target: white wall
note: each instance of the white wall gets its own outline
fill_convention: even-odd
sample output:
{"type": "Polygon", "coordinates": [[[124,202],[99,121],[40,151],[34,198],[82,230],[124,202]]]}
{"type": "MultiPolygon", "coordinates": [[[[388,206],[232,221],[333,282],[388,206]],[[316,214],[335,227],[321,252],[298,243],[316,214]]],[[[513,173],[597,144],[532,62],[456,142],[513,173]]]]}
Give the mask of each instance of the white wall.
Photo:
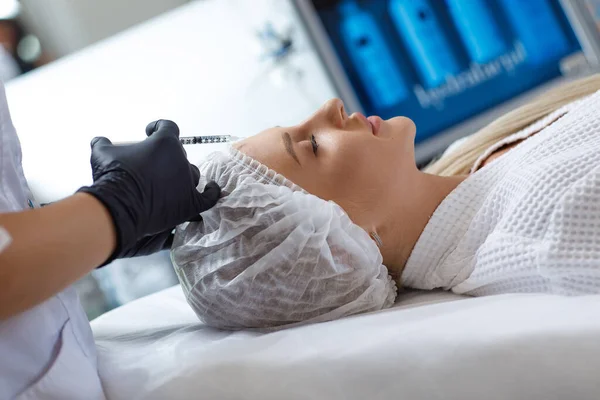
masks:
{"type": "Polygon", "coordinates": [[[60,57],[80,49],[132,26],[190,1],[191,0],[21,0],[22,10],[21,19],[26,28],[38,36],[45,51],[55,57],[60,57]]]}

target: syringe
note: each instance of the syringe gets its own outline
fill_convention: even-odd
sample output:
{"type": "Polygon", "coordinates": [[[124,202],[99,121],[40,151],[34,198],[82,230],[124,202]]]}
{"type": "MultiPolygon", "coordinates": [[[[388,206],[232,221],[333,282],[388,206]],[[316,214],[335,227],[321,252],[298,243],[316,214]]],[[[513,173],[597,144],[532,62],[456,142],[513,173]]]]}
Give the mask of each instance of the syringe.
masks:
{"type": "Polygon", "coordinates": [[[180,137],[180,142],[185,145],[196,144],[202,144],[219,143],[232,142],[243,139],[243,138],[231,135],[212,135],[208,136],[198,136],[180,137]]]}
{"type": "MultiPolygon", "coordinates": [[[[179,139],[182,145],[205,144],[212,144],[232,142],[243,139],[244,138],[231,135],[210,135],[208,136],[192,136],[180,137],[179,139]]],[[[137,143],[139,143],[135,141],[127,141],[123,142],[113,142],[114,145],[127,145],[137,143]]]]}

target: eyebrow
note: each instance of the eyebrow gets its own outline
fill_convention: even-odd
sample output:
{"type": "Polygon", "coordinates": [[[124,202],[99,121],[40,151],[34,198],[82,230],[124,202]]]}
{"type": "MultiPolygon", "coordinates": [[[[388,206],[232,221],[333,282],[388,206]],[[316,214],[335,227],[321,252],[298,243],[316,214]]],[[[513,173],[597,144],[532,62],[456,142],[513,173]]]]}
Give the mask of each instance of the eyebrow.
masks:
{"type": "Polygon", "coordinates": [[[302,164],[300,162],[293,147],[292,140],[290,134],[287,132],[283,132],[282,135],[283,143],[286,150],[291,157],[300,165],[302,164]]]}

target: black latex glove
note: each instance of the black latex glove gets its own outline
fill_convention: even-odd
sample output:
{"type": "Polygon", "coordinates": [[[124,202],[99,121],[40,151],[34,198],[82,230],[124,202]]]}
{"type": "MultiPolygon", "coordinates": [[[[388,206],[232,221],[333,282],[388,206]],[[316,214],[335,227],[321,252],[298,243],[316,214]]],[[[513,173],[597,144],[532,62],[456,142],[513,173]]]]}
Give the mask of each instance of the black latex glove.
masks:
{"type": "Polygon", "coordinates": [[[198,192],[196,188],[200,176],[198,168],[188,162],[185,151],[179,140],[179,129],[173,121],[160,120],[150,123],[146,128],[147,139],[139,143],[129,145],[115,146],[106,137],[96,137],[91,142],[92,151],[91,162],[94,184],[89,187],[83,187],[77,191],[91,194],[104,204],[112,217],[116,231],[117,243],[116,249],[105,264],[117,258],[130,257],[150,254],[169,247],[172,240],[171,233],[175,226],[189,220],[198,219],[200,213],[214,206],[220,196],[220,188],[214,181],[206,185],[203,193],[198,192]]]}

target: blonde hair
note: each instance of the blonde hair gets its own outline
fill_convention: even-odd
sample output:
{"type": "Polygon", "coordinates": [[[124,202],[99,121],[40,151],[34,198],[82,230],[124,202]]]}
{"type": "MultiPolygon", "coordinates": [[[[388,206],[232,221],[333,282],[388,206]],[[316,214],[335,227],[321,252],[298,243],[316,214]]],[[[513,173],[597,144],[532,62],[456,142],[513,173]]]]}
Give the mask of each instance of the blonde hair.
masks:
{"type": "Polygon", "coordinates": [[[481,129],[463,142],[458,148],[426,167],[423,172],[444,176],[468,175],[475,162],[486,149],[506,137],[521,130],[565,105],[600,90],[600,73],[562,85],[546,92],[533,101],[518,108],[500,117],[481,129]]]}

